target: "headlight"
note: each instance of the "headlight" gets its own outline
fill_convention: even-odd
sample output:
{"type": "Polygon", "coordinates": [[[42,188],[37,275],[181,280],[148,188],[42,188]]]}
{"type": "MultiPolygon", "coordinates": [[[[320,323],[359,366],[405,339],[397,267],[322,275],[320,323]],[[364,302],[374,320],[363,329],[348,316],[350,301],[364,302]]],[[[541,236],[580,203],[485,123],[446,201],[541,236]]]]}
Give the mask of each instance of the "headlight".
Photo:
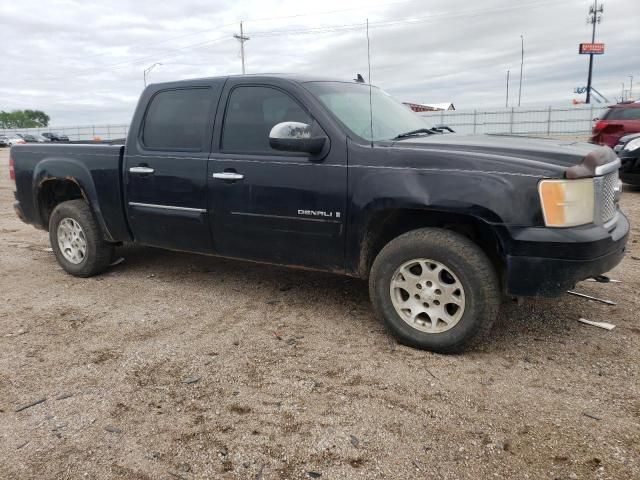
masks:
{"type": "Polygon", "coordinates": [[[594,205],[595,199],[593,178],[570,180],[543,180],[539,182],[538,189],[544,217],[545,225],[549,227],[568,227],[582,225],[594,222],[594,205]]]}
{"type": "Polygon", "coordinates": [[[633,151],[639,148],[640,148],[640,138],[636,138],[628,142],[623,148],[624,151],[633,151]]]}

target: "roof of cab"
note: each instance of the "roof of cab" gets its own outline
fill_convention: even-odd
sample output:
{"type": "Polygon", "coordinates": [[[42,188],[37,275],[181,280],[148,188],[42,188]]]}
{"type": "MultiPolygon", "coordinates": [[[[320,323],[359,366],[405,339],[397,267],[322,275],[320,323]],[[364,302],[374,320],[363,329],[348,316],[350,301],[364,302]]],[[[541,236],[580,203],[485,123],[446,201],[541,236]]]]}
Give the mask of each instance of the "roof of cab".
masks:
{"type": "Polygon", "coordinates": [[[150,84],[149,86],[154,89],[165,88],[169,86],[188,85],[195,85],[209,80],[235,78],[243,78],[250,77],[257,80],[282,79],[298,83],[316,82],[329,82],[354,83],[354,80],[350,80],[322,77],[307,75],[283,73],[266,73],[264,74],[225,75],[227,76],[207,77],[197,78],[150,84]]]}

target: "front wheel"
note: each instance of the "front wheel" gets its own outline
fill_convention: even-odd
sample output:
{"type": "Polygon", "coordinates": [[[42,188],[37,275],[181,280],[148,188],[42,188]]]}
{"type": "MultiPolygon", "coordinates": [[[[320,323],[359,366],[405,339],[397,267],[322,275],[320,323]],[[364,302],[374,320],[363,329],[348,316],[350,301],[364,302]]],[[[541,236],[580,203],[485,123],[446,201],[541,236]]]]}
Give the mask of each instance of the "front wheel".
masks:
{"type": "Polygon", "coordinates": [[[56,206],[51,215],[49,225],[49,234],[51,246],[58,262],[65,271],[75,276],[82,277],[89,277],[100,273],[106,269],[111,262],[114,249],[113,245],[104,240],[99,227],[88,204],[82,200],[73,200],[63,202],[56,206]]]}
{"type": "Polygon", "coordinates": [[[374,310],[400,342],[415,347],[445,353],[459,352],[489,331],[499,311],[500,293],[498,277],[492,264],[484,252],[468,238],[451,231],[433,228],[425,228],[406,233],[393,240],[383,248],[374,261],[370,274],[369,287],[374,310]]]}

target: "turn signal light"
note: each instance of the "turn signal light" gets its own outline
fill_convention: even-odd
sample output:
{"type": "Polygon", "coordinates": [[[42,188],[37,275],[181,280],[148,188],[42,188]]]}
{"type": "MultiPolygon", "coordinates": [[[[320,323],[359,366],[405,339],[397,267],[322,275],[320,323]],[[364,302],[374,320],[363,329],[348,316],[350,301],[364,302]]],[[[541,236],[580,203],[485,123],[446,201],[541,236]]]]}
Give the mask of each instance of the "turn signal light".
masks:
{"type": "Polygon", "coordinates": [[[572,180],[541,180],[538,187],[545,224],[549,227],[569,227],[587,224],[594,222],[595,206],[595,191],[593,178],[572,180]]]}

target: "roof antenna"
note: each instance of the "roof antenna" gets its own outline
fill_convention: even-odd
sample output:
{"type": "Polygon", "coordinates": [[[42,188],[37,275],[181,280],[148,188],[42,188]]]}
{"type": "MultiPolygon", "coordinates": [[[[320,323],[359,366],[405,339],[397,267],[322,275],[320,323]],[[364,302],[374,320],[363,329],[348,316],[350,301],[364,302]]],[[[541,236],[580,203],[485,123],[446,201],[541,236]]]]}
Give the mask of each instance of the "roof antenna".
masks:
{"type": "Polygon", "coordinates": [[[356,78],[352,80],[354,80],[357,83],[365,83],[365,81],[363,77],[360,73],[358,73],[356,78]]]}
{"type": "MultiPolygon", "coordinates": [[[[372,102],[372,96],[371,73],[370,50],[369,25],[368,17],[366,20],[367,50],[368,71],[369,89],[369,93],[370,115],[370,126],[371,144],[371,148],[373,148],[373,125],[372,102]]],[[[362,75],[358,75],[359,79],[362,75]]]]}

